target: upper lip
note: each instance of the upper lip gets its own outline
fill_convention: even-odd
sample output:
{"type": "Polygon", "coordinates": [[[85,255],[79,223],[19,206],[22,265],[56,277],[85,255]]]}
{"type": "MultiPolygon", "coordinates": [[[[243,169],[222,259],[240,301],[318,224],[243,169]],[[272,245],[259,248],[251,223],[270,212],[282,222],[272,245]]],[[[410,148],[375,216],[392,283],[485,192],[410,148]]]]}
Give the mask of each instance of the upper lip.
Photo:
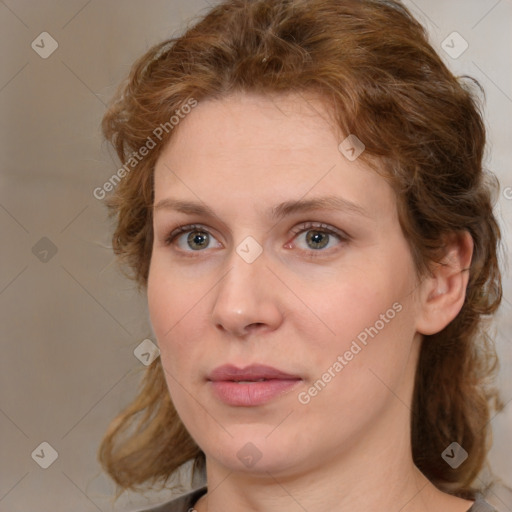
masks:
{"type": "Polygon", "coordinates": [[[253,364],[244,368],[240,368],[233,365],[226,365],[220,366],[213,370],[208,376],[208,380],[213,381],[254,381],[264,379],[299,380],[299,376],[290,374],[269,366],[257,364],[253,364]]]}

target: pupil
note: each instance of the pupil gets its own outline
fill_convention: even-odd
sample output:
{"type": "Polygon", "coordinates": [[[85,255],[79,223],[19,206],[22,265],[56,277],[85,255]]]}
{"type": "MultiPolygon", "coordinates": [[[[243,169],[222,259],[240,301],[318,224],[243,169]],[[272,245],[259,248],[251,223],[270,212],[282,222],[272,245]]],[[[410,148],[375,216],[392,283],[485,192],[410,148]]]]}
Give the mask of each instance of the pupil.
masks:
{"type": "Polygon", "coordinates": [[[190,233],[187,238],[187,241],[189,245],[193,250],[197,250],[208,246],[209,241],[209,237],[207,233],[203,232],[196,231],[190,233]]]}
{"type": "Polygon", "coordinates": [[[308,231],[307,236],[307,241],[313,249],[320,249],[326,246],[328,242],[328,234],[320,231],[308,231]]]}

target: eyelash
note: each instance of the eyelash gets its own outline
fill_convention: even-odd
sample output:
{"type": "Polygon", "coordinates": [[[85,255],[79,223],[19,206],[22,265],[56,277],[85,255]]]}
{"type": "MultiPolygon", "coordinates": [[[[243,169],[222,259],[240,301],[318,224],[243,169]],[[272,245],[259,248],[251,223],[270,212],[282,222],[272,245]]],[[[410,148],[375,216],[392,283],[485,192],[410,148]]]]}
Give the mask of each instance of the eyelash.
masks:
{"type": "MultiPolygon", "coordinates": [[[[309,222],[305,222],[290,230],[295,239],[301,233],[313,230],[328,234],[328,235],[337,237],[340,242],[346,242],[350,240],[350,236],[345,233],[327,225],[322,223],[309,222]]],[[[210,232],[204,226],[195,224],[180,226],[172,231],[166,238],[163,245],[167,246],[171,245],[178,236],[185,233],[189,233],[195,231],[201,231],[210,234],[210,232]]],[[[302,250],[311,254],[311,257],[319,257],[323,255],[320,253],[329,253],[331,250],[316,250],[312,249],[308,251],[302,250]]],[[[189,256],[193,257],[199,254],[192,254],[189,256]]],[[[196,251],[199,253],[203,251],[196,251]]],[[[194,251],[189,251],[193,253],[194,251]]]]}
{"type": "MultiPolygon", "coordinates": [[[[291,232],[294,236],[295,239],[298,235],[308,231],[317,231],[323,233],[336,237],[341,242],[346,242],[349,240],[349,236],[345,233],[328,225],[322,223],[314,222],[304,222],[291,230],[291,232]]],[[[306,252],[310,253],[314,257],[331,252],[329,249],[325,250],[317,250],[311,249],[306,252]]]]}
{"type": "Polygon", "coordinates": [[[170,245],[174,240],[176,238],[181,234],[186,233],[193,231],[207,231],[203,226],[199,225],[191,224],[193,225],[186,225],[180,226],[172,231],[166,238],[164,242],[166,246],[170,245]]]}

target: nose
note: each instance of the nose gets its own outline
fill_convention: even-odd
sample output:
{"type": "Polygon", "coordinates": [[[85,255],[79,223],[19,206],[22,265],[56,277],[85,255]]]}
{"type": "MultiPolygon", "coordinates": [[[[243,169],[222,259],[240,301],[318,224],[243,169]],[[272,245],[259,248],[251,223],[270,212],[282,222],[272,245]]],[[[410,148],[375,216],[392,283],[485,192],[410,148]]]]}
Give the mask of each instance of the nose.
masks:
{"type": "Polygon", "coordinates": [[[216,328],[237,337],[244,337],[252,333],[271,332],[280,326],[284,318],[282,305],[279,298],[279,283],[267,266],[266,260],[263,253],[258,259],[251,263],[244,261],[235,251],[230,261],[229,270],[215,289],[215,297],[212,314],[212,320],[216,328]]]}

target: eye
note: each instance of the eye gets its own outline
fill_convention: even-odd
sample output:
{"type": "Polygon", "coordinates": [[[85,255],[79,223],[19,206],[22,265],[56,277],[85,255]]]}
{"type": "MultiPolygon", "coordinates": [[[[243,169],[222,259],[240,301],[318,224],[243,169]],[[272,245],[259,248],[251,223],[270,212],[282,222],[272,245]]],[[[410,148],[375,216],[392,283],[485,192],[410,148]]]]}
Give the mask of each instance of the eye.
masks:
{"type": "Polygon", "coordinates": [[[219,247],[222,245],[211,234],[207,229],[202,226],[196,225],[189,225],[187,226],[181,226],[169,234],[165,241],[165,245],[175,244],[180,250],[188,252],[193,251],[199,251],[213,247],[219,247]]]}
{"type": "Polygon", "coordinates": [[[341,232],[324,224],[308,222],[299,226],[292,231],[295,235],[293,244],[286,244],[289,248],[296,244],[301,250],[312,251],[326,252],[343,241],[347,241],[349,237],[341,232]]]}
{"type": "MultiPolygon", "coordinates": [[[[296,246],[300,249],[311,253],[330,252],[329,250],[344,241],[348,241],[350,237],[337,229],[320,223],[309,222],[299,225],[291,231],[294,235],[293,241],[289,242],[284,246],[287,248],[293,248],[296,246]]],[[[223,246],[204,226],[198,225],[187,225],[181,226],[172,231],[165,240],[165,245],[175,245],[180,250],[184,252],[200,252],[205,249],[218,248],[223,246]]]]}

